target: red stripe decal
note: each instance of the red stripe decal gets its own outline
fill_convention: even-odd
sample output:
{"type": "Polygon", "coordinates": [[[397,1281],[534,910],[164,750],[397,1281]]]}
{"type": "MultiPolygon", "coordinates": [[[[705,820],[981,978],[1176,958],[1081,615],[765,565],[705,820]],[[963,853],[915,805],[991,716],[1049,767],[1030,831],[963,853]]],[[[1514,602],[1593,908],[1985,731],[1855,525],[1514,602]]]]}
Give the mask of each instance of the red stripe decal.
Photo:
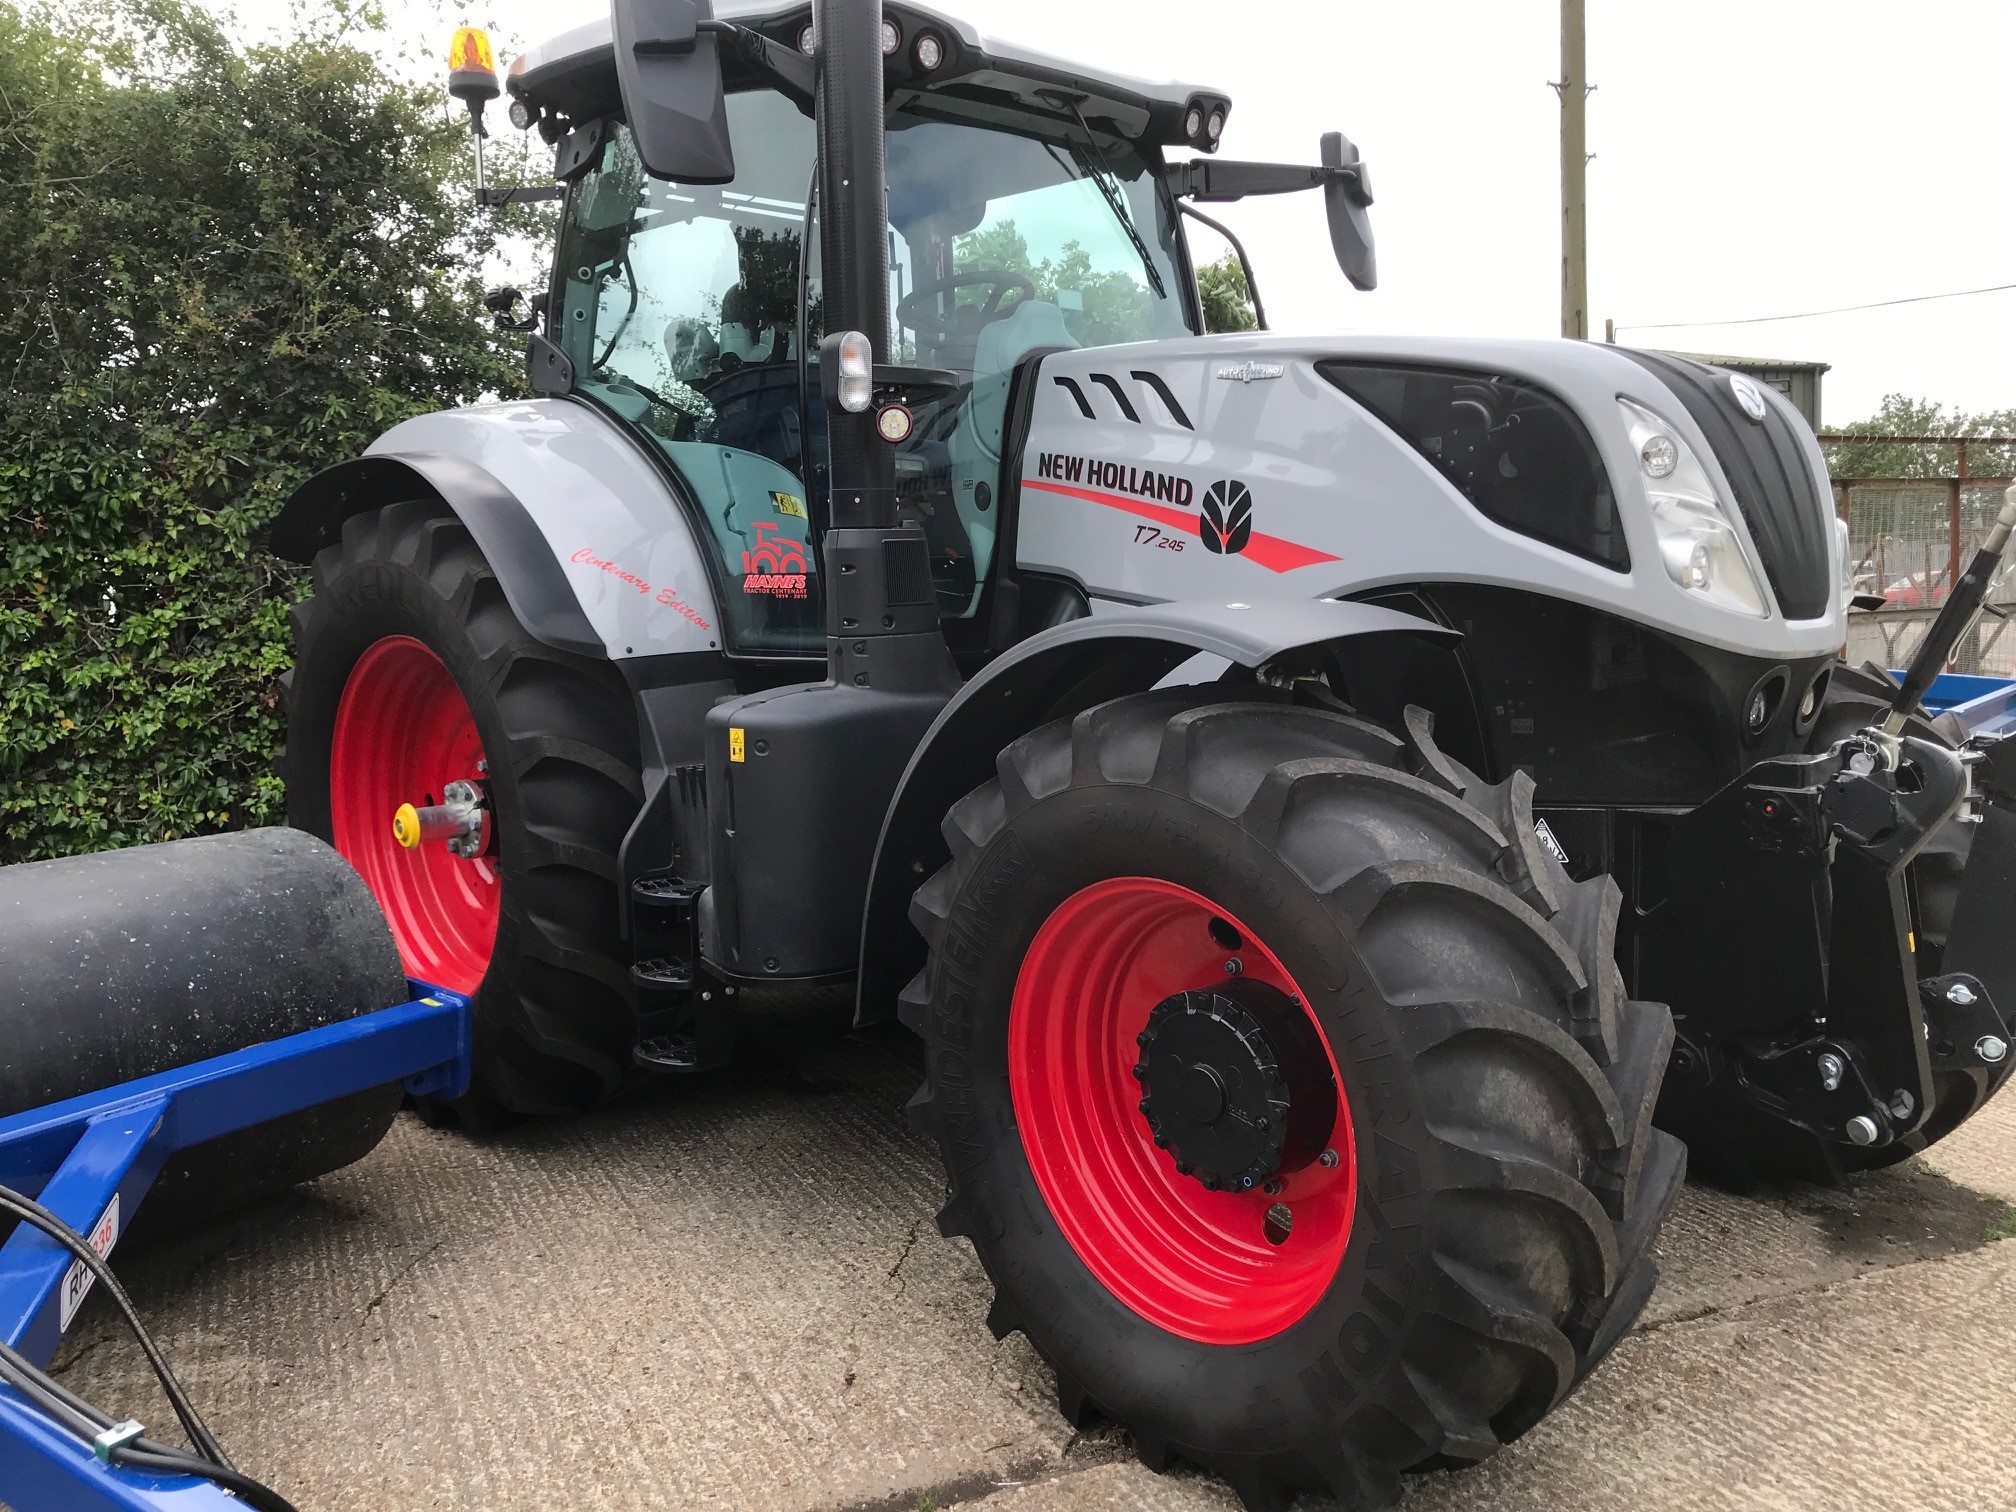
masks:
{"type": "MultiPolygon", "coordinates": [[[[1131,497],[1024,477],[1022,487],[1071,497],[1129,513],[1195,537],[1200,535],[1200,517],[1183,511],[1131,497]]],[[[1254,531],[1242,555],[1276,574],[1319,563],[1337,561],[1338,557],[1296,543],[1254,531]]]]}

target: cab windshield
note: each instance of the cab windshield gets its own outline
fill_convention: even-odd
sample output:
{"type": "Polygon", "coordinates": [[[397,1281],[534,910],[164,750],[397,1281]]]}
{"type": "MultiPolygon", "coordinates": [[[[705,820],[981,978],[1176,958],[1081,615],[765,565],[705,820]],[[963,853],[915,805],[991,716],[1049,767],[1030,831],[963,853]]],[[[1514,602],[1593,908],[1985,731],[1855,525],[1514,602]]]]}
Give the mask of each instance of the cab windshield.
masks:
{"type": "MultiPolygon", "coordinates": [[[[577,391],[646,435],[681,477],[720,565],[730,649],[746,654],[817,653],[825,644],[815,545],[824,522],[824,427],[815,373],[801,388],[800,351],[814,356],[823,331],[816,218],[810,247],[801,242],[815,159],[813,123],[780,95],[754,89],[728,98],[738,177],[732,185],[700,188],[646,176],[624,128],[614,127],[599,168],[580,179],[570,197],[558,254],[556,337],[575,367],[577,391]],[[807,309],[798,309],[800,257],[807,258],[807,309]]],[[[942,615],[963,618],[976,612],[994,553],[1008,383],[1017,362],[1033,352],[1185,335],[1195,329],[1194,304],[1181,273],[1174,208],[1151,159],[1125,140],[1090,134],[1075,118],[1040,119],[954,98],[922,97],[893,112],[887,136],[893,331],[876,344],[882,360],[953,371],[959,389],[921,409],[896,458],[901,516],[926,532],[942,615]]]]}

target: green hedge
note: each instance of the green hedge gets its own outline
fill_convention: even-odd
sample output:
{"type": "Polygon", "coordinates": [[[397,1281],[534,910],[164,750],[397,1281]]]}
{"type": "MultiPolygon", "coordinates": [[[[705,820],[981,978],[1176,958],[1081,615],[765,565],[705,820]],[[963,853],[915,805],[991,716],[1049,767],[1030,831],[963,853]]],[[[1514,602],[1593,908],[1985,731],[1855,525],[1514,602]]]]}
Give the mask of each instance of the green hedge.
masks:
{"type": "Polygon", "coordinates": [[[283,798],[273,762],[282,737],[275,679],[290,661],[286,609],[301,589],[298,572],[259,550],[260,531],[298,481],[413,413],[516,389],[519,361],[483,319],[477,275],[495,234],[469,210],[465,128],[434,95],[398,83],[378,59],[388,40],[355,15],[303,19],[308,33],[343,31],[343,44],[244,49],[188,5],[127,3],[0,10],[0,368],[7,380],[0,441],[0,863],[278,820],[283,798]]]}

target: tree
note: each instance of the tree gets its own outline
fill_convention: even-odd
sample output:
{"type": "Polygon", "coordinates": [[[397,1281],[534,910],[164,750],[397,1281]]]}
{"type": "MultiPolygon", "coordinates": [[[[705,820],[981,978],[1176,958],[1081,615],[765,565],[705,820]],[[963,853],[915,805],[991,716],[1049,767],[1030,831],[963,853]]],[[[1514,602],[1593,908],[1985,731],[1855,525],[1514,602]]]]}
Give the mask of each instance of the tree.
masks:
{"type": "MultiPolygon", "coordinates": [[[[1957,408],[1949,410],[1939,402],[1894,394],[1886,396],[1876,416],[1839,428],[1841,434],[1852,436],[1910,436],[1915,435],[2016,437],[2016,408],[1971,414],[1957,408]]],[[[1835,478],[1949,478],[1957,475],[1957,448],[1950,444],[1913,444],[1845,441],[1825,443],[1830,471],[1835,478]]],[[[1975,477],[2016,476],[2016,445],[1969,446],[1969,474],[1975,477]]]]}
{"type": "MultiPolygon", "coordinates": [[[[1078,297],[1067,316],[1068,327],[1082,346],[1096,346],[1144,339],[1153,329],[1153,296],[1140,278],[1124,271],[1093,272],[1091,255],[1077,239],[1065,243],[1056,259],[1035,260],[1025,237],[1012,218],[998,221],[956,238],[953,263],[956,269],[997,268],[1027,275],[1035,288],[1034,299],[1057,303],[1060,289],[1078,297]]],[[[958,291],[961,302],[975,303],[989,294],[985,286],[958,291]]]]}
{"type": "Polygon", "coordinates": [[[0,122],[9,145],[0,208],[0,360],[9,378],[0,427],[0,862],[171,837],[278,817],[279,674],[291,661],[286,611],[303,587],[297,572],[259,549],[260,533],[294,485],[416,412],[518,389],[518,359],[483,318],[476,272],[499,228],[472,213],[464,125],[432,94],[394,82],[366,47],[382,39],[368,10],[298,18],[316,45],[240,48],[191,0],[40,0],[0,12],[0,122]]]}
{"type": "Polygon", "coordinates": [[[1197,275],[1207,331],[1214,333],[1248,331],[1257,328],[1257,316],[1243,266],[1235,255],[1228,252],[1214,262],[1199,268],[1197,275]]]}

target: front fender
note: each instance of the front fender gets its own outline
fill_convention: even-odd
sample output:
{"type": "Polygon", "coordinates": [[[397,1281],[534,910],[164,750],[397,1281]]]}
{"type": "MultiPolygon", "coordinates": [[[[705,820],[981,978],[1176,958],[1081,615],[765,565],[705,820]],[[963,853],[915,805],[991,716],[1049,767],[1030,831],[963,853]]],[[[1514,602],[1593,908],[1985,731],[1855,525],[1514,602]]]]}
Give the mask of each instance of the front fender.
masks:
{"type": "Polygon", "coordinates": [[[1182,663],[1203,652],[1254,669],[1294,651],[1362,637],[1407,637],[1453,645],[1459,633],[1417,617],[1367,604],[1319,599],[1282,599],[1245,603],[1174,602],[1136,607],[1067,622],[1023,641],[984,667],[941,712],[910,759],[881,828],[864,910],[856,1022],[862,1024],[893,1018],[895,995],[924,962],[924,944],[908,923],[908,902],[915,889],[950,857],[938,827],[953,803],[994,775],[997,753],[1027,731],[1118,696],[1151,689],[1182,663]]]}
{"type": "Polygon", "coordinates": [[[634,441],[586,405],[556,399],[473,406],[424,415],[395,426],[373,443],[366,455],[320,472],[290,498],[271,528],[275,553],[304,563],[340,537],[344,520],[358,512],[416,498],[438,500],[461,520],[485,555],[512,609],[535,638],[561,649],[614,660],[720,649],[720,618],[711,576],[680,502],[634,441]]]}

